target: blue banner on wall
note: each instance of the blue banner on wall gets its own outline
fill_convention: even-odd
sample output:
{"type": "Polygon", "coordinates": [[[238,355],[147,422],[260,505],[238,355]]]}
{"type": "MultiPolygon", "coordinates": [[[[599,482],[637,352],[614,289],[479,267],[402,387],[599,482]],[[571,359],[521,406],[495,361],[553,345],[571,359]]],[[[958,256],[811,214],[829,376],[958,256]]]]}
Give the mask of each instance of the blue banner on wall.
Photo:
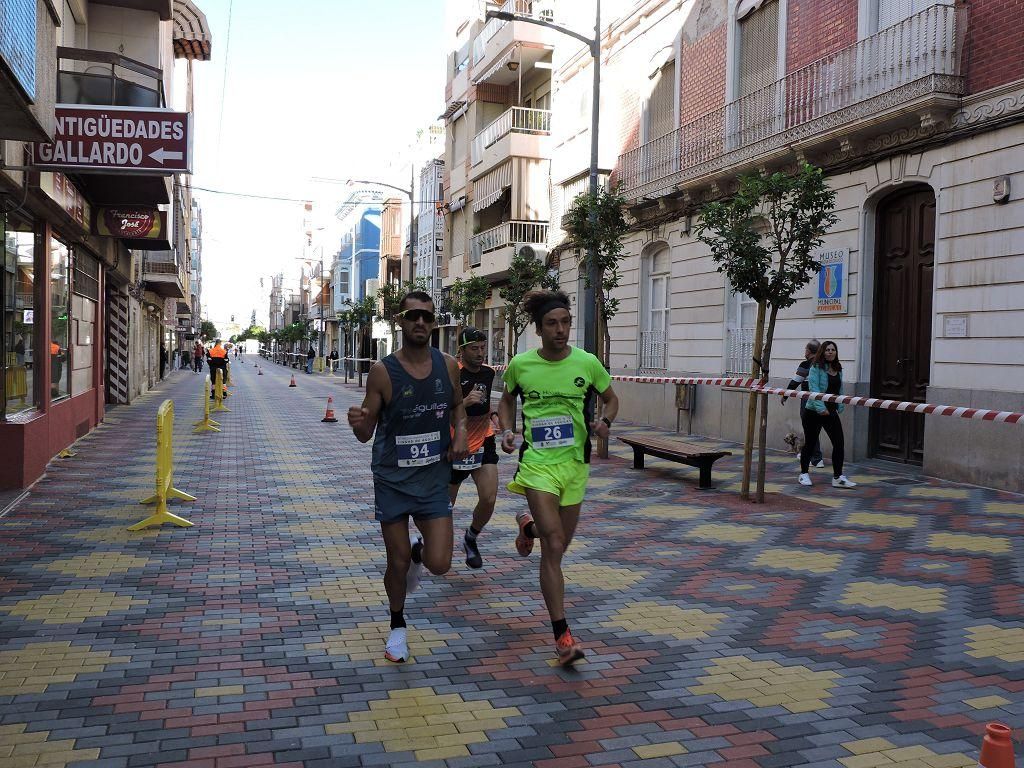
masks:
{"type": "Polygon", "coordinates": [[[816,314],[844,314],[848,312],[847,300],[848,292],[847,276],[849,249],[832,249],[819,251],[811,255],[822,265],[818,275],[816,298],[816,314]]]}
{"type": "Polygon", "coordinates": [[[36,93],[36,0],[0,0],[0,59],[12,72],[16,81],[30,101],[34,101],[36,93]]]}

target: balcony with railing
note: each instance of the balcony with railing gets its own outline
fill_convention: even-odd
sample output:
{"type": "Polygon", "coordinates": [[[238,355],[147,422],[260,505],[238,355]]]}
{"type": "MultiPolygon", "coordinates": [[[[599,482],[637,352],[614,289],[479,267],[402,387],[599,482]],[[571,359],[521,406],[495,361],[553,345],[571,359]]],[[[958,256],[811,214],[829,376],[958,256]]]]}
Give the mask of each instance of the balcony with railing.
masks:
{"type": "Polygon", "coordinates": [[[640,370],[663,370],[667,368],[667,338],[664,330],[646,330],[641,332],[640,339],[640,370]]]}
{"type": "Polygon", "coordinates": [[[63,47],[58,47],[57,102],[64,104],[157,108],[165,107],[162,70],[118,54],[97,50],[63,47]]]}
{"type": "Polygon", "coordinates": [[[145,254],[142,263],[142,277],[146,289],[164,298],[186,298],[187,283],[185,267],[174,251],[152,251],[145,254]]]}
{"type": "Polygon", "coordinates": [[[550,159],[549,137],[551,130],[551,111],[518,107],[512,107],[478,133],[474,138],[471,151],[472,175],[473,180],[480,177],[497,165],[511,157],[523,157],[533,159],[550,159]]]}
{"type": "Polygon", "coordinates": [[[473,236],[470,243],[470,266],[481,276],[492,279],[499,280],[506,276],[512,259],[521,245],[542,245],[547,242],[548,222],[514,221],[507,221],[473,236]]]}
{"type": "Polygon", "coordinates": [[[749,375],[752,366],[753,354],[754,328],[729,328],[726,335],[726,366],[725,375],[749,375]]]}
{"type": "Polygon", "coordinates": [[[937,111],[954,109],[965,88],[960,66],[967,13],[963,7],[936,5],[835,53],[811,63],[767,87],[729,103],[619,157],[619,176],[624,194],[633,199],[654,198],[680,186],[699,186],[725,174],[769,164],[794,149],[804,152],[837,140],[858,141],[878,133],[933,120],[937,111]]]}
{"type": "MultiPolygon", "coordinates": [[[[471,60],[473,84],[488,83],[499,85],[507,85],[517,80],[521,73],[504,66],[514,60],[525,73],[537,62],[550,55],[557,32],[529,22],[498,19],[489,19],[473,40],[471,60]]],[[[518,18],[554,21],[553,3],[542,0],[507,0],[501,7],[501,11],[515,14],[518,18]]]]}

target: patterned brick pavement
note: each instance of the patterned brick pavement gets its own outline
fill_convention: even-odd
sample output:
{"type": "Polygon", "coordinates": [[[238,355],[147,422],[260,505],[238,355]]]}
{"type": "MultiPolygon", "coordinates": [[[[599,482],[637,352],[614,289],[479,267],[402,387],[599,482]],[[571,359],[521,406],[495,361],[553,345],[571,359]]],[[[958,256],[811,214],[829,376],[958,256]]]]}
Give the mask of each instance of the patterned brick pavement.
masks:
{"type": "MultiPolygon", "coordinates": [[[[397,667],[381,660],[386,621],[378,533],[372,521],[368,446],[357,444],[344,424],[320,424],[328,392],[340,414],[361,395],[330,377],[297,375],[298,388],[288,389],[286,369],[269,364],[258,378],[250,361],[234,370],[237,385],[219,434],[192,435],[190,424],[199,417],[200,378],[183,371],[79,443],[0,524],[0,766],[363,766],[414,762],[442,766],[721,766],[744,768],[809,765],[830,768],[975,766],[985,722],[1024,724],[1024,497],[867,471],[854,474],[856,491],[796,487],[794,460],[772,455],[771,504],[753,507],[738,500],[738,456],[716,464],[717,491],[697,491],[696,470],[651,459],[645,472],[632,471],[627,449],[596,465],[578,537],[567,559],[570,620],[590,652],[576,672],[552,664],[550,631],[537,586],[537,559],[513,556],[514,513],[523,503],[503,491],[493,523],[481,538],[486,567],[473,573],[460,560],[446,577],[427,579],[408,605],[413,662],[397,667]],[[137,501],[151,493],[154,411],[168,395],[176,402],[176,485],[199,499],[171,507],[196,523],[192,529],[125,530],[148,513],[137,501]]],[[[474,493],[466,484],[456,526],[466,525],[474,493]]]]}

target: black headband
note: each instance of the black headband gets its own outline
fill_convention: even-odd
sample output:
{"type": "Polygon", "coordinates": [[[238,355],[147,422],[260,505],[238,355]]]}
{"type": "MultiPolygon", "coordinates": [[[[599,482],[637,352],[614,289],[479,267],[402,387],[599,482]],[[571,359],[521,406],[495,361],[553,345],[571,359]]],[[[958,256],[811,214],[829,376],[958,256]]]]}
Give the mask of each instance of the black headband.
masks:
{"type": "Polygon", "coordinates": [[[555,309],[564,309],[571,312],[569,304],[564,299],[558,298],[553,298],[546,302],[541,308],[537,315],[538,319],[537,322],[542,321],[544,316],[549,312],[555,309]]]}

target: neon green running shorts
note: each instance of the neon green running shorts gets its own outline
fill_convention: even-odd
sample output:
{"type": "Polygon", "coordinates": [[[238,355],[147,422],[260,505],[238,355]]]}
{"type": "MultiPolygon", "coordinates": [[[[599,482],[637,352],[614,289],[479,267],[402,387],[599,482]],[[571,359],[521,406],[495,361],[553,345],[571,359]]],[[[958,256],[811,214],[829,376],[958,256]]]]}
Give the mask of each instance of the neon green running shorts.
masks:
{"type": "Polygon", "coordinates": [[[527,488],[552,494],[558,496],[560,506],[569,506],[581,503],[584,499],[589,473],[590,465],[579,461],[563,462],[555,464],[541,464],[521,461],[514,477],[507,487],[510,492],[525,495],[527,488]]]}

